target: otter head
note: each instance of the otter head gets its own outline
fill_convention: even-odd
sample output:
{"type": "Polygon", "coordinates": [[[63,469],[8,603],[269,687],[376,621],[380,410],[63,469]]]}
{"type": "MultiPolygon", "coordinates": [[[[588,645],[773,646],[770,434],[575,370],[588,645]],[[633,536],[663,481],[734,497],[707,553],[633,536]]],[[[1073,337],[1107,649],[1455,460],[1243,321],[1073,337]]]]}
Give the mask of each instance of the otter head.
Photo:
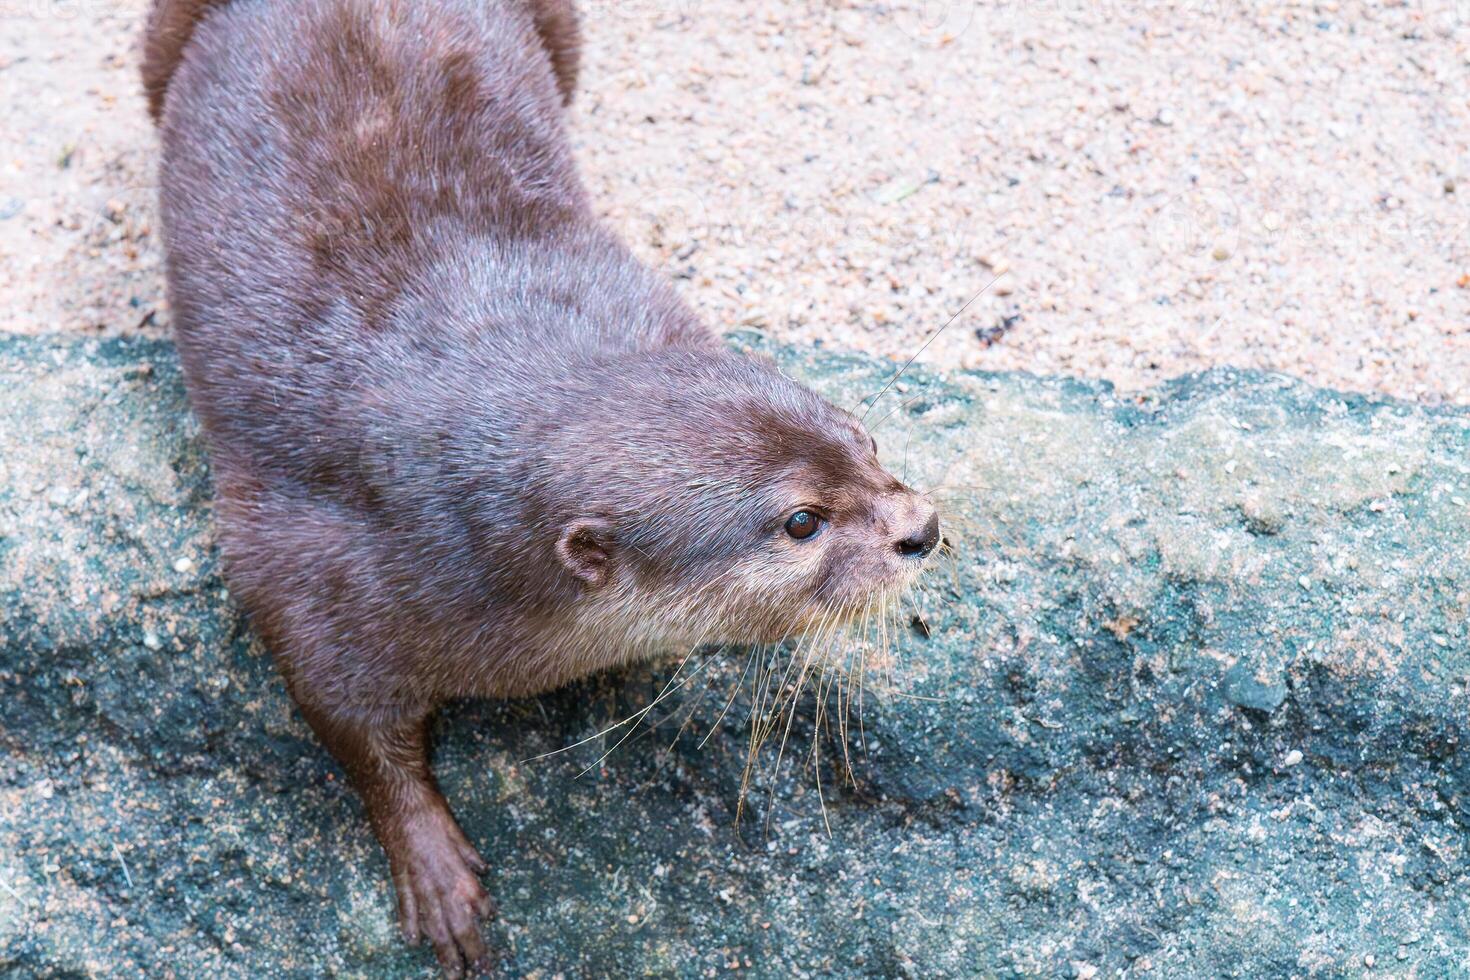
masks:
{"type": "Polygon", "coordinates": [[[706,642],[774,642],[836,621],[858,619],[913,583],[940,540],[939,517],[930,502],[887,472],[877,459],[875,442],[858,420],[779,372],[771,362],[722,351],[684,350],[626,357],[599,374],[599,386],[578,396],[551,460],[555,502],[575,501],[575,509],[560,508],[554,555],[577,589],[585,627],[634,628],[633,643],[652,646],[706,642]]]}

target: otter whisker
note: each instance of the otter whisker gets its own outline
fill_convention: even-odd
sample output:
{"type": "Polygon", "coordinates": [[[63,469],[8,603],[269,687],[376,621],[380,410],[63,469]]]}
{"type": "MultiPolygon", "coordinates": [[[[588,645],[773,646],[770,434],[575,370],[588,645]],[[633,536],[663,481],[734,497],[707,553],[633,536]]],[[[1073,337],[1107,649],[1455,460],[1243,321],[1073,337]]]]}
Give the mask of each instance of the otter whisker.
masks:
{"type": "Polygon", "coordinates": [[[914,395],[902,402],[871,427],[868,428],[869,435],[874,435],[885,423],[907,407],[927,395],[927,392],[921,392],[914,395]]]}
{"type": "Polygon", "coordinates": [[[697,749],[702,750],[714,733],[718,730],[744,683],[745,677],[752,665],[763,649],[763,645],[756,645],[753,649],[740,676],[732,687],[729,697],[712,724],[710,729],[698,745],[697,749]]]}
{"type": "Polygon", "coordinates": [[[819,805],[825,828],[830,838],[833,834],[826,806],[821,774],[821,732],[825,717],[825,708],[833,673],[830,669],[824,655],[815,693],[816,706],[812,740],[811,760],[819,805]]]}
{"type": "MultiPolygon", "coordinates": [[[[737,821],[743,809],[743,804],[761,747],[779,722],[786,700],[783,694],[798,663],[804,664],[809,660],[813,634],[825,628],[829,620],[828,610],[826,606],[822,610],[823,617],[816,630],[802,637],[795,650],[778,686],[772,695],[772,707],[770,711],[763,711],[767,695],[770,691],[769,680],[777,671],[774,662],[766,676],[759,704],[752,706],[752,723],[750,747],[742,777],[739,804],[737,808],[737,821]]],[[[778,754],[777,765],[778,770],[780,758],[778,754]]]]}
{"type": "Polygon", "coordinates": [[[882,598],[879,611],[878,619],[880,642],[880,650],[882,657],[882,663],[888,685],[892,688],[892,665],[891,644],[889,630],[889,597],[885,594],[882,598]]]}
{"type": "MultiPolygon", "coordinates": [[[[847,644],[845,659],[840,667],[831,663],[831,657],[824,659],[823,680],[817,695],[817,716],[814,724],[812,758],[817,781],[817,788],[825,823],[830,837],[831,827],[826,813],[824,793],[821,783],[820,761],[821,732],[823,723],[827,721],[826,706],[835,686],[838,703],[837,714],[838,732],[842,747],[843,773],[847,782],[854,785],[848,741],[848,714],[850,710],[850,675],[856,649],[860,648],[863,639],[845,625],[841,635],[857,642],[847,644]]],[[[872,596],[864,604],[863,618],[859,621],[866,625],[866,616],[871,607],[872,596]]]]}
{"type": "Polygon", "coordinates": [[[863,643],[857,649],[858,664],[857,675],[857,735],[863,745],[863,760],[867,762],[867,733],[863,726],[863,693],[867,688],[867,650],[878,641],[878,622],[873,615],[873,597],[869,597],[863,611],[864,616],[863,631],[863,643]]]}
{"type": "MultiPolygon", "coordinates": [[[[785,710],[778,709],[777,720],[783,713],[787,720],[783,730],[776,757],[771,770],[771,783],[773,787],[779,778],[781,764],[791,728],[795,718],[795,703],[800,690],[804,686],[807,674],[804,667],[792,691],[791,697],[785,700],[785,710]]],[[[766,817],[766,826],[768,831],[772,809],[768,805],[766,817]]]]}
{"type": "MultiPolygon", "coordinates": [[[[641,722],[642,718],[668,695],[678,690],[690,682],[714,660],[713,656],[704,660],[686,679],[672,689],[668,689],[631,719],[636,722],[641,722]]],[[[616,743],[592,763],[580,771],[576,776],[579,778],[601,765],[607,759],[638,730],[638,726],[635,722],[628,730],[616,743]]]]}
{"type": "Polygon", "coordinates": [[[904,445],[900,481],[906,483],[907,481],[907,475],[909,452],[914,427],[911,423],[907,431],[904,445]]]}
{"type": "MultiPolygon", "coordinates": [[[[752,705],[752,723],[751,727],[752,745],[752,752],[756,751],[768,733],[767,718],[765,707],[768,698],[772,696],[772,680],[776,677],[778,670],[776,655],[782,648],[778,646],[772,650],[772,656],[762,677],[758,697],[752,705]]],[[[785,683],[784,677],[781,683],[785,683]]]]}
{"type": "Polygon", "coordinates": [[[782,645],[776,644],[771,649],[770,661],[753,681],[754,688],[748,723],[750,734],[746,761],[743,769],[737,801],[736,819],[737,823],[742,815],[753,770],[754,761],[766,736],[762,729],[765,719],[764,708],[771,680],[777,669],[775,657],[782,645]]]}
{"type": "Polygon", "coordinates": [[[861,665],[857,675],[858,679],[858,720],[860,741],[863,751],[865,764],[870,762],[870,755],[866,738],[864,714],[867,666],[866,646],[860,650],[861,665]]]}
{"type": "Polygon", "coordinates": [[[854,695],[860,688],[860,682],[854,679],[855,673],[859,668],[862,646],[861,642],[854,645],[849,651],[844,667],[844,675],[841,689],[843,697],[841,735],[844,771],[849,784],[855,784],[851,754],[851,738],[854,695]]]}
{"type": "Polygon", "coordinates": [[[818,736],[814,731],[813,761],[814,775],[820,810],[825,828],[830,839],[834,836],[825,804],[825,796],[823,791],[820,767],[820,755],[818,749],[818,736]]]}
{"type": "MultiPolygon", "coordinates": [[[[819,674],[815,693],[816,705],[813,733],[813,762],[817,761],[821,733],[824,725],[830,725],[827,710],[827,705],[840,674],[832,662],[832,653],[837,645],[836,641],[839,635],[845,636],[849,633],[845,623],[840,630],[834,631],[833,640],[818,663],[819,674]]],[[[838,685],[839,709],[841,689],[838,685]]]]}
{"type": "Polygon", "coordinates": [[[895,689],[888,693],[892,696],[904,700],[937,703],[946,703],[950,700],[945,697],[919,695],[895,689]]]}
{"type": "MultiPolygon", "coordinates": [[[[872,624],[872,608],[874,597],[869,595],[864,604],[861,622],[863,629],[857,643],[849,650],[846,666],[847,681],[846,702],[842,718],[842,743],[845,767],[848,781],[855,785],[852,773],[852,765],[849,751],[852,702],[853,672],[861,664],[865,664],[865,649],[872,624]]],[[[859,694],[861,691],[861,677],[856,681],[859,694]]]]}
{"type": "Polygon", "coordinates": [[[927,490],[919,491],[923,496],[931,496],[943,492],[950,492],[956,490],[976,490],[988,492],[996,492],[996,487],[979,484],[941,484],[927,490]]]}
{"type": "MultiPolygon", "coordinates": [[[[804,672],[806,664],[810,659],[812,649],[816,639],[827,626],[831,619],[830,610],[824,606],[823,617],[816,630],[809,633],[802,637],[793,653],[792,658],[782,679],[776,690],[776,719],[779,719],[780,706],[785,702],[781,695],[786,690],[792,674],[800,667],[804,672]]],[[[767,726],[764,737],[769,735],[774,727],[774,721],[767,726]]]]}
{"type": "MultiPolygon", "coordinates": [[[[823,608],[826,615],[812,643],[807,644],[807,651],[802,663],[801,670],[792,688],[790,697],[786,699],[784,712],[778,707],[777,718],[784,713],[786,720],[776,758],[772,770],[772,785],[779,778],[780,766],[795,718],[797,701],[809,677],[814,653],[824,647],[818,645],[826,643],[832,632],[839,624],[837,612],[829,606],[823,608]]],[[[772,810],[768,806],[766,823],[768,828],[772,810]]]]}
{"type": "Polygon", "coordinates": [[[852,767],[849,749],[850,737],[850,726],[852,699],[852,671],[856,658],[856,651],[860,648],[863,637],[856,637],[857,641],[849,647],[843,664],[842,677],[838,683],[839,735],[842,747],[844,772],[847,780],[852,782],[852,767]]]}
{"type": "MultiPolygon", "coordinates": [[[[634,714],[592,735],[566,746],[522,760],[521,764],[537,761],[569,751],[602,737],[631,722],[637,722],[644,717],[671,691],[670,687],[688,661],[700,647],[693,646],[680,662],[674,673],[658,696],[648,705],[634,714]]],[[[708,658],[697,671],[678,686],[681,687],[709,662],[708,658]]]]}
{"type": "Polygon", "coordinates": [[[762,713],[760,720],[759,737],[756,744],[757,750],[772,733],[778,724],[785,707],[789,699],[786,692],[792,688],[793,673],[800,679],[805,663],[810,656],[811,638],[803,637],[791,654],[791,658],[778,684],[768,690],[772,698],[770,710],[762,713]]]}
{"type": "MultiPolygon", "coordinates": [[[[1013,528],[1006,528],[1003,535],[995,527],[982,523],[977,519],[957,513],[951,513],[946,516],[949,523],[964,533],[963,536],[976,538],[980,543],[1002,549],[1013,549],[1019,546],[1018,531],[1013,528]]],[[[946,547],[950,554],[958,553],[952,544],[946,547]]]]}
{"type": "MultiPolygon", "coordinates": [[[[1002,273],[994,276],[962,305],[948,320],[932,333],[907,361],[897,371],[873,398],[860,420],[865,420],[872,408],[899,379],[933,341],[958,318],[987,290],[1001,277],[1002,273]]],[[[869,399],[865,398],[857,404],[860,406],[869,399]]]]}
{"type": "Polygon", "coordinates": [[[664,722],[672,718],[680,711],[688,709],[684,719],[677,730],[674,737],[664,751],[665,755],[671,754],[677,743],[691,722],[702,701],[709,692],[715,676],[715,672],[711,672],[706,675],[705,683],[699,694],[686,700],[687,701],[663,717],[653,722],[649,727],[649,731],[657,730],[664,722]]]}

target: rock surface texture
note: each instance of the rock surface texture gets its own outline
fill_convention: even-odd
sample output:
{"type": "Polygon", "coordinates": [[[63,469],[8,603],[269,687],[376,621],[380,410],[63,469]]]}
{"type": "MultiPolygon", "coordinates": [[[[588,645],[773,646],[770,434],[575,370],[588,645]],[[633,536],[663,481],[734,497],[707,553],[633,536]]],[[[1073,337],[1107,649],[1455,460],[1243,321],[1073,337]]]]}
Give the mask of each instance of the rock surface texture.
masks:
{"type": "MultiPolygon", "coordinates": [[[[701,653],[696,678],[646,715],[636,733],[604,757],[631,725],[539,761],[643,709],[671,680],[674,663],[641,667],[531,701],[454,705],[438,721],[436,769],[466,831],[493,866],[485,881],[503,909],[491,931],[508,974],[1007,976],[1470,976],[1470,695],[1470,415],[1312,389],[1283,377],[1216,370],[1125,399],[1104,386],[1013,375],[910,376],[869,414],[889,463],[941,498],[954,555],[896,617],[859,700],[840,683],[802,696],[779,769],[774,742],[759,754],[743,816],[736,821],[754,687],[744,651],[701,653]]],[[[209,478],[171,347],[164,342],[5,337],[0,345],[0,971],[32,975],[395,976],[430,970],[432,957],[397,940],[386,865],[340,772],[314,741],[228,595],[212,548],[209,478]]],[[[846,404],[878,389],[892,365],[844,355],[772,350],[792,371],[846,404]]]]}

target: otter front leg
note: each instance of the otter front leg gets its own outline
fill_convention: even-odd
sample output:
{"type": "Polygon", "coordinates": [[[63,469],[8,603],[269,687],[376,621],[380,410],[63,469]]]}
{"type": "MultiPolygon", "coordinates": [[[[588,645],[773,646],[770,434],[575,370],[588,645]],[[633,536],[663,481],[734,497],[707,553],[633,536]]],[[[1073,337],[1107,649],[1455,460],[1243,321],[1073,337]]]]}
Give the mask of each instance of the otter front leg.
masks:
{"type": "Polygon", "coordinates": [[[435,783],[428,762],[426,727],[428,710],[396,714],[388,720],[328,712],[302,705],[303,714],[328,749],[341,762],[365,804],[375,834],[387,854],[397,895],[400,927],[406,941],[416,945],[421,935],[429,937],[445,975],[459,978],[468,970],[485,973],[493,965],[479,930],[479,920],[493,916],[495,905],[476,877],[488,867],[460,829],[435,783]]]}

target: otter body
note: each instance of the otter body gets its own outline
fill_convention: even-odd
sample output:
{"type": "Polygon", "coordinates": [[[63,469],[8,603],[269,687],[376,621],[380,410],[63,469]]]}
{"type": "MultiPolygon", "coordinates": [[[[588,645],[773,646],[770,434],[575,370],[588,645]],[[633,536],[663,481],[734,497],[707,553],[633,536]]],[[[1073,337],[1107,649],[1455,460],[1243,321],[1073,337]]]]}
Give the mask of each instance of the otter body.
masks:
{"type": "Polygon", "coordinates": [[[939,536],[932,506],[883,471],[860,424],[762,361],[730,353],[675,294],[596,221],[574,167],[563,119],[577,69],[576,19],[566,0],[160,0],[150,17],[144,80],[162,137],[161,194],[173,319],[192,403],[206,430],[215,476],[220,547],[229,582],[274,656],[306,719],[350,775],[390,860],[406,938],[429,937],[447,974],[487,962],[477,923],[492,907],[476,876],[484,867],[432,781],[424,732],[430,711],[451,697],[529,695],[618,663],[707,641],[768,641],[861,609],[874,595],[906,586],[939,536]]]}

